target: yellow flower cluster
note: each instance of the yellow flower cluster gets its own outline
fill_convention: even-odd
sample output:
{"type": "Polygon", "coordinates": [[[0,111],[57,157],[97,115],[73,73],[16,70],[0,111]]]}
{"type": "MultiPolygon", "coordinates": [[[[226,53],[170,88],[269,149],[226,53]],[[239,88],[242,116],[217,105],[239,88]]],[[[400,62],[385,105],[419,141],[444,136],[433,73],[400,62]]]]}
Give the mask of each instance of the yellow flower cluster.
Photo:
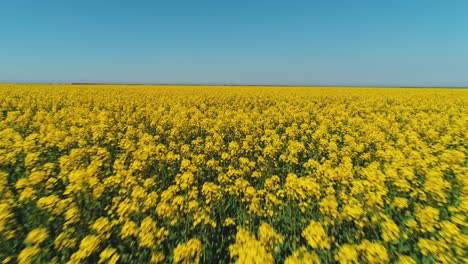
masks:
{"type": "Polygon", "coordinates": [[[0,85],[0,262],[5,263],[223,263],[467,263],[468,233],[468,91],[461,89],[403,89],[280,87],[78,85],[0,85]]]}
{"type": "Polygon", "coordinates": [[[236,240],[235,244],[229,246],[231,256],[236,259],[236,263],[274,263],[273,253],[279,250],[278,246],[282,244],[284,240],[284,237],[276,232],[268,223],[262,223],[259,228],[258,233],[258,239],[243,228],[240,228],[236,235],[236,240]]]}

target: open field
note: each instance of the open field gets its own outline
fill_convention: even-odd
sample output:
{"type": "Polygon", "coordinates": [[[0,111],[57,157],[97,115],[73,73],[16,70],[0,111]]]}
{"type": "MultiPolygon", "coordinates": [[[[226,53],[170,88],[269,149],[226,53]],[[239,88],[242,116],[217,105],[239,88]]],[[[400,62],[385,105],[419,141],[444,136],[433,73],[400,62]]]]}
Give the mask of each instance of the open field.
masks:
{"type": "Polygon", "coordinates": [[[209,263],[228,262],[249,263],[432,263],[467,263],[468,233],[468,89],[382,89],[354,88],[153,86],[97,85],[16,85],[0,84],[0,261],[26,263],[66,262],[115,263],[209,263]]]}

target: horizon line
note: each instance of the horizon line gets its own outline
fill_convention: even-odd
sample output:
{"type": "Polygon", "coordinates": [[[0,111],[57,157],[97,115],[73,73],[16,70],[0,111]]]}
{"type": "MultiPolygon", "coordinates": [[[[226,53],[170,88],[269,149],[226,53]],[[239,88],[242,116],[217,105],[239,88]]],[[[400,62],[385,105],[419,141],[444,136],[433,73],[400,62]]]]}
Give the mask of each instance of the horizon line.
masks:
{"type": "Polygon", "coordinates": [[[39,85],[43,84],[58,85],[121,85],[162,86],[241,86],[254,87],[258,86],[271,87],[340,87],[347,88],[345,87],[356,88],[445,88],[464,89],[468,89],[468,86],[399,86],[377,85],[332,85],[328,84],[324,85],[305,85],[283,84],[225,84],[209,83],[205,84],[201,83],[138,83],[110,82],[0,82],[0,85],[11,84],[24,84],[39,85]]]}

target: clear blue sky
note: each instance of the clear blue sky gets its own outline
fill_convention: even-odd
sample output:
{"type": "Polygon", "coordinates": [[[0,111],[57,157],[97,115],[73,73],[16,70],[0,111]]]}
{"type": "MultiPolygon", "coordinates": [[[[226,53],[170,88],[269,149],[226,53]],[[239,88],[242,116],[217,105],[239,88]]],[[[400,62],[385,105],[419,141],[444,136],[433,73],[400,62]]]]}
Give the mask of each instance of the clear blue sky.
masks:
{"type": "Polygon", "coordinates": [[[468,0],[400,0],[386,1],[372,0],[272,1],[238,0],[234,1],[212,0],[120,1],[88,0],[0,0],[0,82],[88,82],[262,84],[319,85],[419,86],[468,86],[468,0]]]}

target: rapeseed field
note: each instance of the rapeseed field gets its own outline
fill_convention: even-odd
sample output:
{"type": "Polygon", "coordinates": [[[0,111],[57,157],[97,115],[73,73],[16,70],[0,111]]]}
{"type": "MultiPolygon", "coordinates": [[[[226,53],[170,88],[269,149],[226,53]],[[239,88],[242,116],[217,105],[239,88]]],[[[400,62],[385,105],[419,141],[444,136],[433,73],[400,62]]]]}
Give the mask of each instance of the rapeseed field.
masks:
{"type": "Polygon", "coordinates": [[[183,86],[76,85],[17,85],[1,84],[0,89],[0,262],[5,263],[372,263],[468,263],[468,90],[444,89],[423,89],[183,86]]]}

